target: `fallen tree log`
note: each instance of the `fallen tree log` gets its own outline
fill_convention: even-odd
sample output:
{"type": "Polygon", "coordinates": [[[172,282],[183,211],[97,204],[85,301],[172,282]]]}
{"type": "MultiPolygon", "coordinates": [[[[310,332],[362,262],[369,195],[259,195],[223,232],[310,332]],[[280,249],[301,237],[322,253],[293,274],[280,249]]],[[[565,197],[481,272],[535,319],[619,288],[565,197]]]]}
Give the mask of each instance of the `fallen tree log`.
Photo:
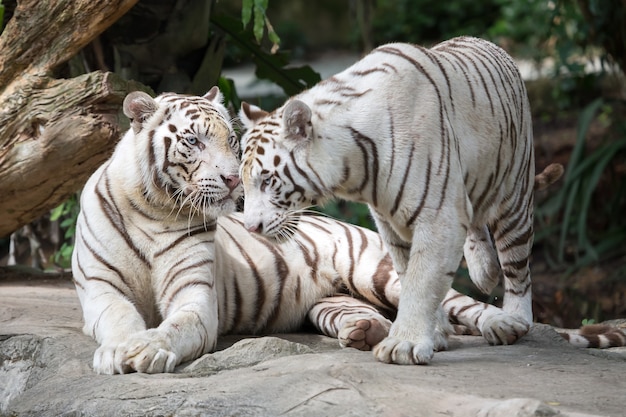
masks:
{"type": "Polygon", "coordinates": [[[79,189],[91,173],[109,154],[120,135],[120,110],[124,96],[130,91],[146,88],[134,82],[128,82],[111,73],[95,72],[69,79],[55,79],[54,71],[84,47],[134,5],[138,0],[51,0],[43,2],[38,0],[21,0],[0,37],[0,214],[0,237],[7,235],[53,208],[79,189]]]}

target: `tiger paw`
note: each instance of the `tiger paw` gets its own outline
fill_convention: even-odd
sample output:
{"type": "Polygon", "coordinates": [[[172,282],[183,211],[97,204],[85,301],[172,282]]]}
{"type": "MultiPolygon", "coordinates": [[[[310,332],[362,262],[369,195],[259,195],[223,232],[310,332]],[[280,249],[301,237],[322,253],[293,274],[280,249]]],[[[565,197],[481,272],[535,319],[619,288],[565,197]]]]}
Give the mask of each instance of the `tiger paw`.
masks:
{"type": "Polygon", "coordinates": [[[437,318],[434,335],[434,347],[436,351],[444,351],[448,349],[448,341],[449,335],[454,333],[454,329],[451,324],[446,313],[442,308],[438,308],[437,313],[437,318]]]}
{"type": "Polygon", "coordinates": [[[530,325],[524,320],[516,316],[504,312],[500,312],[490,317],[486,318],[480,326],[480,329],[483,336],[491,345],[507,345],[512,344],[525,335],[530,330],[530,325]]]}
{"type": "Polygon", "coordinates": [[[383,321],[373,318],[360,318],[362,319],[351,320],[347,322],[338,333],[339,342],[341,347],[350,347],[365,351],[370,350],[388,335],[391,323],[387,320],[383,321]]]}
{"type": "Polygon", "coordinates": [[[448,349],[448,337],[451,332],[446,327],[445,329],[438,326],[435,328],[434,339],[434,350],[439,351],[444,351],[448,349]]]}
{"type": "Polygon", "coordinates": [[[93,368],[96,373],[101,374],[113,375],[117,373],[122,374],[130,372],[131,370],[129,366],[124,364],[120,351],[117,349],[118,345],[116,344],[106,344],[99,347],[95,352],[93,360],[93,368]]]}
{"type": "Polygon", "coordinates": [[[135,335],[118,347],[123,359],[123,363],[138,372],[143,373],[164,373],[173,372],[178,361],[176,353],[171,351],[168,341],[155,330],[149,330],[135,335]]]}
{"type": "Polygon", "coordinates": [[[434,345],[432,339],[427,339],[416,343],[389,336],[374,347],[373,352],[377,360],[386,363],[390,363],[403,365],[428,364],[432,358],[434,353],[434,345]]]}

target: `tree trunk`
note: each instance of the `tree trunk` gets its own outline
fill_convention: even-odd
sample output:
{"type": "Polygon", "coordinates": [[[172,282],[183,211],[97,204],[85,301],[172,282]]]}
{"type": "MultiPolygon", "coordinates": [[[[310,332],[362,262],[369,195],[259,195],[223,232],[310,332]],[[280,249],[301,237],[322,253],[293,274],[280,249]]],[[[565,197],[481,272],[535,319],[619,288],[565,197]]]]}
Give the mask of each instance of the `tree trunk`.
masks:
{"type": "Polygon", "coordinates": [[[54,79],[52,71],[72,57],[135,4],[138,0],[21,0],[0,38],[0,214],[0,238],[44,214],[78,190],[97,166],[106,159],[120,135],[119,114],[124,96],[130,91],[146,88],[132,82],[128,82],[110,73],[96,72],[69,79],[54,79]]]}

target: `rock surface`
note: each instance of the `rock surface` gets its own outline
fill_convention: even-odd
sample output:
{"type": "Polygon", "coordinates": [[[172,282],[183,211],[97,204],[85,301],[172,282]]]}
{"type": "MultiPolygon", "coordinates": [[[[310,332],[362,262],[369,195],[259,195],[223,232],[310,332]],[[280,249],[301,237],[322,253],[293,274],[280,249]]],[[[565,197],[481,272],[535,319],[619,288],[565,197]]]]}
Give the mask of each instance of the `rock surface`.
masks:
{"type": "Polygon", "coordinates": [[[217,352],[178,367],[175,373],[155,375],[136,374],[109,376],[95,375],[90,367],[96,343],[83,334],[80,306],[71,281],[43,279],[27,281],[0,280],[0,415],[13,416],[318,416],[470,416],[493,417],[550,416],[626,416],[626,350],[619,348],[603,351],[570,347],[550,326],[538,325],[516,345],[491,347],[479,337],[466,336],[452,337],[450,351],[437,353],[429,366],[395,366],[376,362],[371,353],[339,348],[336,340],[305,333],[253,338],[229,336],[222,339],[217,352]]]}

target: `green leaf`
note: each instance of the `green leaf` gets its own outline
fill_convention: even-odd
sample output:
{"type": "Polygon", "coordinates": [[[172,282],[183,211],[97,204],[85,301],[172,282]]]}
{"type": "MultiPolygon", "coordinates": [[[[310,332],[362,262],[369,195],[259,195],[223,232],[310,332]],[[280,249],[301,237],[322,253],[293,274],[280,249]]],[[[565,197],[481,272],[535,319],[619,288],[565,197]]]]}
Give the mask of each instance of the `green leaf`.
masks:
{"type": "Polygon", "coordinates": [[[583,156],[586,142],[586,138],[590,125],[603,103],[603,99],[597,99],[586,107],[582,112],[579,120],[576,143],[572,152],[566,171],[563,186],[561,190],[556,196],[556,207],[563,207],[564,211],[560,236],[558,244],[558,258],[560,262],[564,260],[566,242],[573,214],[575,211],[575,205],[581,184],[581,180],[580,175],[583,171],[580,165],[585,163],[583,156]]]}
{"type": "Polygon", "coordinates": [[[265,20],[265,24],[267,28],[268,32],[268,37],[269,39],[274,45],[273,49],[277,49],[280,42],[280,38],[279,37],[275,31],[268,18],[266,16],[265,20]]]}
{"type": "Polygon", "coordinates": [[[65,207],[65,203],[62,203],[51,211],[50,214],[50,219],[51,221],[55,221],[59,219],[64,213],[65,207]]]}
{"type": "Polygon", "coordinates": [[[626,147],[626,142],[622,141],[618,141],[613,143],[606,147],[597,150],[593,155],[599,157],[589,158],[597,161],[593,165],[593,169],[588,176],[588,181],[585,188],[582,191],[583,195],[579,213],[577,230],[579,246],[584,247],[594,259],[598,258],[597,254],[593,247],[589,242],[587,236],[587,222],[589,207],[591,203],[591,198],[598,184],[600,179],[606,168],[610,163],[618,152],[626,147]]]}
{"type": "Polygon", "coordinates": [[[260,2],[256,1],[254,9],[254,17],[253,34],[258,44],[262,41],[264,31],[265,15],[265,10],[261,8],[258,4],[260,2]]]}
{"type": "Polygon", "coordinates": [[[239,109],[241,105],[241,100],[238,95],[233,79],[228,79],[224,77],[220,77],[218,81],[218,86],[220,90],[224,95],[226,102],[226,104],[230,103],[235,111],[239,109]]]}
{"type": "Polygon", "coordinates": [[[247,26],[250,21],[252,16],[253,6],[253,0],[243,0],[242,5],[242,12],[241,21],[243,25],[244,29],[247,26]]]}
{"type": "Polygon", "coordinates": [[[565,182],[567,183],[577,165],[582,158],[585,147],[587,133],[591,123],[604,102],[605,101],[601,98],[595,100],[586,107],[583,110],[580,117],[577,132],[577,138],[575,146],[570,157],[570,162],[567,167],[565,175],[565,182]]]}

